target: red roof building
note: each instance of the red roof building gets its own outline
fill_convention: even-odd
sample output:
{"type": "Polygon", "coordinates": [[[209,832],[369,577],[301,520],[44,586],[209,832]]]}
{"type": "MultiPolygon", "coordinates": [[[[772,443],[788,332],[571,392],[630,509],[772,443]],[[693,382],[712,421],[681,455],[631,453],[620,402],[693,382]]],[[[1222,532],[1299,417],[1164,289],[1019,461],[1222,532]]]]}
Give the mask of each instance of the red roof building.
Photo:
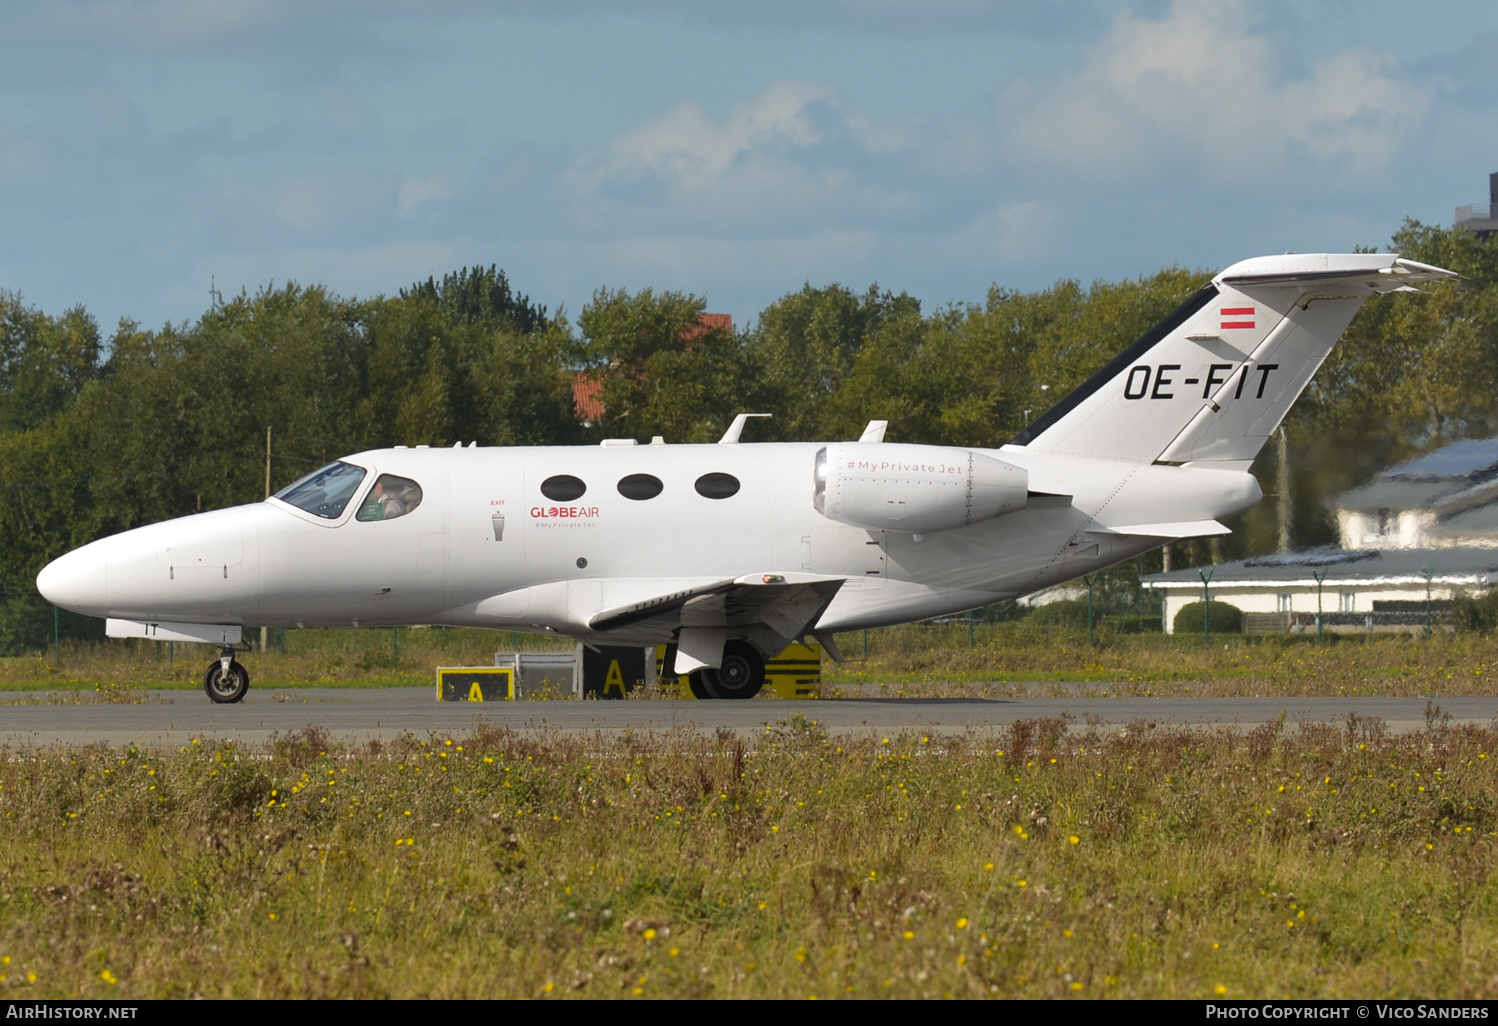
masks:
{"type": "Polygon", "coordinates": [[[575,372],[573,376],[572,391],[575,415],[582,425],[590,427],[602,420],[604,412],[604,407],[601,398],[603,379],[588,372],[575,372]]]}
{"type": "MultiPolygon", "coordinates": [[[[604,382],[602,376],[594,372],[579,371],[573,374],[572,389],[575,416],[583,426],[590,427],[602,421],[605,410],[601,398],[604,382]]],[[[685,339],[696,338],[708,331],[719,330],[732,333],[733,329],[732,317],[728,314],[702,313],[695,324],[682,334],[685,339]]]]}

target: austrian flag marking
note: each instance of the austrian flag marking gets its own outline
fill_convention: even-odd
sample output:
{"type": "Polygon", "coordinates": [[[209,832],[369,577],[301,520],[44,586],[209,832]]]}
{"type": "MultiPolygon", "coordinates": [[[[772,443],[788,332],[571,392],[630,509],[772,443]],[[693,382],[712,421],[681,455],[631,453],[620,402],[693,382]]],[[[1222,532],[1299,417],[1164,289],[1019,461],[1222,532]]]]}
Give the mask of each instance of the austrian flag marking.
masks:
{"type": "Polygon", "coordinates": [[[1249,306],[1247,307],[1225,307],[1221,309],[1221,329],[1255,329],[1255,307],[1249,306]]]}

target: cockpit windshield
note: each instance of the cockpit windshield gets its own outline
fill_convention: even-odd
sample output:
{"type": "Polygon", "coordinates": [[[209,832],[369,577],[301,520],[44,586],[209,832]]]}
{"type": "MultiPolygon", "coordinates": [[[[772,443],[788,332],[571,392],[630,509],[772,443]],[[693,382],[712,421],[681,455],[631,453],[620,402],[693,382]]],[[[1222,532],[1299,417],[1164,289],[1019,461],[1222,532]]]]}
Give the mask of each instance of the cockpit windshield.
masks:
{"type": "Polygon", "coordinates": [[[303,477],[276,494],[276,498],[322,518],[333,519],[339,518],[367,473],[364,469],[342,462],[334,462],[303,477]]]}

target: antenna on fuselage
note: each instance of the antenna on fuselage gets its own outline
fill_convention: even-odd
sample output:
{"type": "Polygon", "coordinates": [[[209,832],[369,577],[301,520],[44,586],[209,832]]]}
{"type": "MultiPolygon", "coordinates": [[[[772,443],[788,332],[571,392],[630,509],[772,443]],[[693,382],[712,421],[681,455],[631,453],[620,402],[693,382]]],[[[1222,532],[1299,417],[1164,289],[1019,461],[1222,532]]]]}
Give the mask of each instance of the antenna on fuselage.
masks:
{"type": "Polygon", "coordinates": [[[738,444],[743,429],[749,418],[767,418],[773,415],[765,413],[739,413],[735,418],[719,442],[719,444],[738,444]]]}

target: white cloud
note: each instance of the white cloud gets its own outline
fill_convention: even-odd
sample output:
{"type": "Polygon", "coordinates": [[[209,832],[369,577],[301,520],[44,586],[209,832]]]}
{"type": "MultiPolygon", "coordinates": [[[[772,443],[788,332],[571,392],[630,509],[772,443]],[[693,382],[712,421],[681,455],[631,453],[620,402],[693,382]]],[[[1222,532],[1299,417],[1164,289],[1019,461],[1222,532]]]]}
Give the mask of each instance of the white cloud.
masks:
{"type": "Polygon", "coordinates": [[[656,120],[618,136],[598,166],[599,177],[612,176],[632,177],[650,173],[663,174],[688,188],[725,175],[745,160],[763,159],[765,151],[804,148],[821,141],[811,123],[809,107],[833,100],[834,91],[797,82],[774,83],[754,100],[735,109],[724,122],[716,122],[695,104],[681,104],[656,120]]]}
{"type": "Polygon", "coordinates": [[[835,90],[795,81],[774,82],[752,100],[716,119],[694,104],[679,105],[658,118],[615,137],[605,149],[578,161],[568,179],[580,225],[624,235],[656,234],[669,227],[689,236],[714,231],[756,238],[857,229],[908,214],[912,201],[899,190],[878,187],[867,172],[870,165],[909,144],[913,136],[904,125],[886,132],[845,111],[835,90]]]}
{"type": "Polygon", "coordinates": [[[1123,11],[1076,74],[1014,82],[999,95],[1000,118],[1020,161],[1061,168],[1085,178],[1151,175],[1167,169],[1178,175],[1183,167],[1210,175],[1219,184],[1258,181],[1304,158],[1356,174],[1377,173],[1394,159],[1433,101],[1430,86],[1409,80],[1392,58],[1367,51],[1346,51],[1321,60],[1307,73],[1296,73],[1289,42],[1258,22],[1254,8],[1240,0],[1178,0],[1158,19],[1123,11]]]}
{"type": "Polygon", "coordinates": [[[443,172],[435,175],[419,178],[407,178],[401,184],[397,200],[397,211],[400,217],[411,217],[423,204],[452,198],[453,192],[448,175],[443,172]]]}
{"type": "Polygon", "coordinates": [[[977,259],[986,259],[1005,266],[1021,259],[1054,256],[1055,240],[1063,225],[1061,214],[1053,204],[1036,199],[1028,199],[1005,204],[982,212],[959,233],[954,233],[945,243],[977,259]]]}

